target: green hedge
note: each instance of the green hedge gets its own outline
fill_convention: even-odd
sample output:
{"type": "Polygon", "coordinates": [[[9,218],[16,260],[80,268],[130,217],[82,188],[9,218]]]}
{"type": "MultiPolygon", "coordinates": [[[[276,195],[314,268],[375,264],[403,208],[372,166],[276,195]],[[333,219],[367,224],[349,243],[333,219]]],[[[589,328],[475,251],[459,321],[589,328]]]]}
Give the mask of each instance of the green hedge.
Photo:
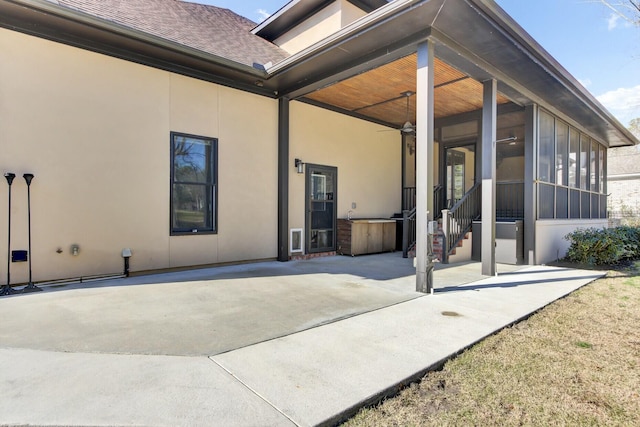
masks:
{"type": "Polygon", "coordinates": [[[640,258],[640,227],[621,226],[613,228],[597,229],[593,228],[585,229],[580,229],[566,235],[565,239],[569,241],[570,245],[565,259],[569,261],[574,262],[591,265],[612,265],[617,264],[625,260],[640,258]]]}

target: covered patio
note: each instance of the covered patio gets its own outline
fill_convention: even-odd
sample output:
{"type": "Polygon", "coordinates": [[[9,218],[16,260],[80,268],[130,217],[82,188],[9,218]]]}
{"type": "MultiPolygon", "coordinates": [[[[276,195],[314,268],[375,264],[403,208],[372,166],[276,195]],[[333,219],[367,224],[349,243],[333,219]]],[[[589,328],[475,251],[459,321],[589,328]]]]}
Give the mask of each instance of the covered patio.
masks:
{"type": "MultiPolygon", "coordinates": [[[[458,216],[453,211],[442,222],[447,248],[454,248],[470,228],[473,221],[482,218],[480,252],[483,275],[494,275],[496,271],[496,221],[498,217],[523,221],[522,261],[526,264],[537,264],[548,255],[538,255],[536,244],[536,225],[539,203],[549,203],[544,197],[539,198],[537,185],[538,143],[538,110],[543,108],[574,126],[596,135],[609,146],[624,145],[629,139],[629,132],[600,105],[596,99],[513,20],[493,2],[407,1],[390,2],[326,39],[266,69],[270,76],[263,84],[280,88],[280,174],[279,259],[285,261],[287,236],[288,171],[284,164],[292,161],[289,151],[289,102],[296,100],[387,126],[396,130],[403,143],[403,209],[415,209],[415,219],[416,289],[428,293],[433,286],[433,239],[442,208],[451,208],[451,201],[460,202],[463,197],[443,196],[437,192],[452,193],[447,187],[446,158],[442,145],[445,127],[474,123],[475,128],[467,132],[465,142],[470,148],[474,165],[470,184],[461,191],[469,198],[458,216]],[[514,153],[522,159],[518,177],[497,189],[497,162],[514,153]],[[500,116],[516,112],[517,118],[499,126],[500,116]],[[409,145],[416,155],[409,160],[404,150],[409,145]],[[416,186],[406,185],[407,176],[411,174],[416,186]]],[[[270,26],[286,25],[287,15],[276,15],[258,27],[258,34],[270,26]]]]}

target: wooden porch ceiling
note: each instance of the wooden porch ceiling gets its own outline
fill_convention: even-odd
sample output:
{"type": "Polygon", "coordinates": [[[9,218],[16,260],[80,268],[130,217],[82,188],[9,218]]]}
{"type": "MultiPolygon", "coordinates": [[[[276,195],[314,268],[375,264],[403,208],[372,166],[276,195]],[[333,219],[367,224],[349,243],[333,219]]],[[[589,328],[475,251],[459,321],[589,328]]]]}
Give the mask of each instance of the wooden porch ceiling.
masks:
{"type": "MultiPolygon", "coordinates": [[[[362,115],[379,122],[389,123],[399,128],[407,121],[416,124],[416,84],[417,54],[413,54],[393,62],[310,93],[304,97],[315,102],[362,115]],[[407,112],[407,92],[411,93],[407,112]]],[[[434,118],[440,118],[481,109],[483,104],[482,93],[482,84],[436,58],[434,74],[434,118]]],[[[510,101],[505,96],[498,94],[497,104],[503,104],[510,101]]]]}

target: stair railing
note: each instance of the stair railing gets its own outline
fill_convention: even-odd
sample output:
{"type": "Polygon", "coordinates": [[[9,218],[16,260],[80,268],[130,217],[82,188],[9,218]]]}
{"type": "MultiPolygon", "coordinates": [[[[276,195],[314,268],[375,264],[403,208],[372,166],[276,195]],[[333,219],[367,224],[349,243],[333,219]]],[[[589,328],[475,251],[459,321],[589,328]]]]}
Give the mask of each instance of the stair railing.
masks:
{"type": "MultiPolygon", "coordinates": [[[[403,257],[407,259],[409,250],[416,243],[416,213],[415,202],[410,210],[407,205],[403,211],[403,238],[402,242],[403,253],[403,257]]],[[[434,186],[434,220],[438,220],[441,216],[442,207],[444,206],[444,194],[442,185],[434,186]]],[[[405,194],[411,197],[415,200],[415,187],[404,188],[405,194]]]]}
{"type": "Polygon", "coordinates": [[[439,220],[442,216],[442,211],[445,207],[444,188],[442,185],[435,185],[434,188],[434,198],[433,203],[434,219],[435,221],[439,220]]]}
{"type": "Polygon", "coordinates": [[[415,207],[411,210],[403,210],[403,235],[402,242],[403,258],[408,258],[409,249],[416,241],[416,209],[415,207]]]}
{"type": "Polygon", "coordinates": [[[446,264],[451,253],[464,238],[466,234],[471,230],[472,222],[480,217],[481,213],[481,184],[477,183],[466,193],[464,197],[455,204],[451,209],[442,211],[443,248],[442,249],[442,262],[446,264]]]}

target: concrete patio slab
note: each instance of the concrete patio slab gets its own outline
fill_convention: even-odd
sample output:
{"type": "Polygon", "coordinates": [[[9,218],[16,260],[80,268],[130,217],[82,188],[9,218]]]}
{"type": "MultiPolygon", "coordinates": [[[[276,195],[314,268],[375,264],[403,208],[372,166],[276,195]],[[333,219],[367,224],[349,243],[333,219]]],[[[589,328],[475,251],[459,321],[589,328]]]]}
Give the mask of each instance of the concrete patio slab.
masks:
{"type": "Polygon", "coordinates": [[[381,286],[384,281],[411,282],[409,262],[397,257],[378,257],[377,267],[369,265],[372,259],[360,258],[354,261],[342,256],[317,262],[262,263],[79,284],[35,294],[21,295],[0,299],[0,312],[4,314],[0,326],[0,342],[3,346],[69,352],[172,355],[212,355],[275,338],[422,296],[409,286],[404,289],[397,285],[381,286]]]}
{"type": "Polygon", "coordinates": [[[415,276],[409,260],[403,260],[397,253],[355,258],[341,257],[286,263],[262,263],[70,285],[38,293],[0,298],[0,367],[0,425],[275,425],[323,425],[336,423],[362,405],[388,393],[484,337],[603,275],[599,272],[543,267],[499,266],[500,276],[481,279],[480,264],[437,266],[435,295],[415,294],[415,276]]]}
{"type": "Polygon", "coordinates": [[[357,408],[395,389],[398,384],[415,379],[456,353],[487,336],[601,276],[600,272],[532,267],[511,275],[492,277],[455,290],[436,291],[435,295],[407,302],[325,326],[213,357],[213,360],[301,426],[330,425],[342,419],[353,408],[357,408]]]}
{"type": "Polygon", "coordinates": [[[235,426],[294,426],[295,424],[249,390],[223,370],[205,358],[111,355],[49,352],[17,349],[0,349],[0,365],[2,369],[0,385],[0,425],[79,426],[210,426],[224,420],[235,426]]]}

